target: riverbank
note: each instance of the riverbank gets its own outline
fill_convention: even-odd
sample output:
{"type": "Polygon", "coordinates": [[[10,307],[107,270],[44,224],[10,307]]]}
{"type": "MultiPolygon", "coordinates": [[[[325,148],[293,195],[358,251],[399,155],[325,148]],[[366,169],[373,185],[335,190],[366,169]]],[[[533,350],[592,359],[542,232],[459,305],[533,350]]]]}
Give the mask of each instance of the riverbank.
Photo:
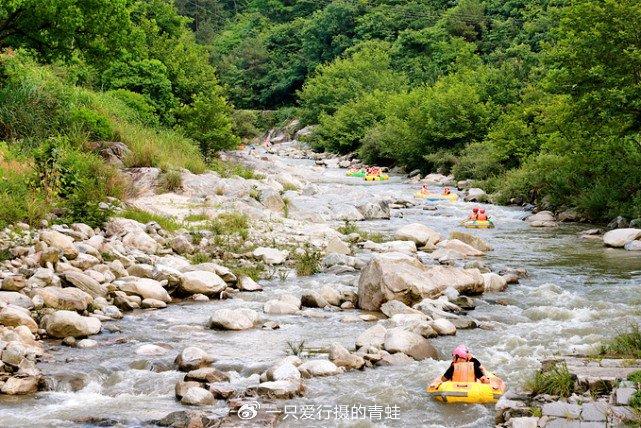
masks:
{"type": "MultiPolygon", "coordinates": [[[[202,399],[199,416],[234,425],[240,398],[248,396],[279,411],[280,425],[297,424],[284,418],[284,406],[325,405],[381,406],[400,411],[400,419],[387,422],[408,425],[472,424],[490,426],[494,418],[491,409],[474,407],[464,414],[428,401],[423,389],[448,363],[427,357],[446,355],[457,342],[466,341],[483,362],[514,385],[530,375],[536,361],[568,346],[583,348],[597,344],[609,326],[598,319],[607,312],[611,321],[624,323],[636,317],[627,305],[640,263],[628,251],[604,249],[601,242],[586,240],[566,253],[582,227],[533,228],[521,220],[523,211],[483,204],[499,221],[495,230],[474,231],[471,239],[457,224],[473,204],[425,204],[412,197],[418,185],[395,174],[387,183],[369,183],[346,177],[338,159],[302,150],[293,143],[283,143],[268,152],[237,153],[234,158],[253,167],[263,178],[249,179],[183,172],[179,191],[157,195],[157,171],[151,168],[131,170],[139,195],[128,203],[134,208],[174,218],[164,227],[115,219],[105,229],[61,228],[56,231],[66,237],[57,260],[44,261],[41,235],[4,267],[3,277],[23,276],[28,285],[15,292],[34,300],[37,288],[64,286],[63,291],[76,288],[64,268],[87,262],[80,270],[120,276],[113,279],[90,274],[106,290],[105,303],[97,295],[76,315],[101,321],[102,332],[70,348],[51,338],[45,318],[54,308],[30,311],[43,353],[32,358],[44,375],[37,407],[31,399],[11,400],[1,424],[15,427],[34,417],[44,427],[90,419],[89,425],[108,419],[129,426],[142,421],[159,421],[172,411],[185,412],[187,401],[202,399]],[[203,366],[180,370],[174,359],[187,348],[199,348],[206,357],[203,366]],[[289,364],[285,379],[272,376],[288,352],[300,354],[302,364],[289,364]],[[585,274],[595,275],[591,293],[600,293],[602,280],[609,284],[607,298],[584,295],[585,274]],[[89,240],[106,242],[119,253],[88,249],[89,240]],[[408,272],[400,289],[387,287],[399,271],[408,272]],[[46,269],[50,283],[36,282],[38,270],[46,269]],[[182,405],[184,384],[197,388],[182,405]],[[113,303],[124,318],[104,313],[113,303]],[[134,396],[138,402],[123,413],[122,406],[134,396]],[[159,308],[136,309],[145,299],[159,308]],[[363,335],[377,338],[365,347],[363,335]],[[151,297],[140,283],[159,293],[151,297]],[[381,306],[387,300],[404,302],[381,306]],[[251,274],[259,284],[243,278],[251,274]]],[[[8,364],[10,377],[19,378],[15,365],[8,364]]],[[[276,420],[262,412],[267,424],[276,420]]]]}

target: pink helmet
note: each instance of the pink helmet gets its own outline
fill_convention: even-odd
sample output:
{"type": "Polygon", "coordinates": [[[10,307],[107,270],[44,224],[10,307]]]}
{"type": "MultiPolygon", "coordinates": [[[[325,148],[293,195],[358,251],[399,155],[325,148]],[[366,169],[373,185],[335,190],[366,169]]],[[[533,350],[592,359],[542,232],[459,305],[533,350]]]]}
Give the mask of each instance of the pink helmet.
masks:
{"type": "Polygon", "coordinates": [[[469,349],[464,345],[460,344],[453,350],[452,355],[456,357],[459,357],[464,359],[468,359],[470,355],[469,349]]]}

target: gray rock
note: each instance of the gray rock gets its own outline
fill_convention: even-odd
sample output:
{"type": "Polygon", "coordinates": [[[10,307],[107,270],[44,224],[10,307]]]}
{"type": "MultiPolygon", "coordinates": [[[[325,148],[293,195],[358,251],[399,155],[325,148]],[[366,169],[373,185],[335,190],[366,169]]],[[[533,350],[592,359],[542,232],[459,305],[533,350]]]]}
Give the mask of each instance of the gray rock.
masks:
{"type": "Polygon", "coordinates": [[[190,294],[198,294],[210,295],[219,293],[225,289],[227,285],[224,280],[214,273],[206,271],[192,271],[183,273],[181,280],[181,290],[190,294]]]}
{"type": "Polygon", "coordinates": [[[215,403],[215,399],[212,393],[204,388],[198,387],[192,387],[187,390],[183,396],[181,400],[181,404],[190,405],[196,405],[200,406],[205,405],[211,405],[215,403]]]}
{"type": "Polygon", "coordinates": [[[32,376],[17,378],[19,377],[11,377],[5,382],[0,391],[4,394],[9,395],[22,395],[31,394],[37,392],[37,389],[39,378],[32,376]]]}
{"type": "Polygon", "coordinates": [[[303,293],[301,297],[301,304],[303,307],[320,308],[324,308],[330,304],[317,292],[312,290],[310,290],[303,293]]]}
{"type": "Polygon", "coordinates": [[[32,333],[36,333],[38,330],[38,326],[31,316],[30,312],[26,309],[22,307],[14,305],[8,305],[0,309],[0,325],[8,326],[9,327],[26,326],[32,333]]]}
{"type": "Polygon", "coordinates": [[[78,311],[84,311],[93,300],[92,296],[78,288],[69,287],[65,288],[55,287],[47,287],[36,290],[36,294],[42,297],[45,306],[56,309],[78,311]]]}
{"type": "Polygon", "coordinates": [[[635,393],[637,388],[627,387],[620,387],[615,390],[615,403],[619,405],[628,405],[630,400],[635,393]]]}
{"type": "Polygon", "coordinates": [[[257,388],[257,392],[260,396],[278,399],[289,399],[303,394],[304,390],[303,384],[298,380],[280,380],[282,381],[262,382],[257,388]]]}
{"type": "Polygon", "coordinates": [[[67,271],[64,275],[64,279],[76,287],[93,297],[106,297],[107,293],[107,287],[104,285],[99,283],[95,280],[89,276],[83,273],[71,271],[67,271]]]}
{"type": "Polygon", "coordinates": [[[187,347],[178,355],[175,361],[181,371],[189,371],[193,370],[210,365],[213,361],[213,358],[200,348],[194,347],[187,347]]]}
{"type": "Polygon", "coordinates": [[[341,373],[342,371],[338,366],[331,361],[327,360],[319,359],[317,360],[311,360],[304,363],[298,367],[298,369],[304,377],[329,376],[335,375],[341,373]]]}
{"type": "Polygon", "coordinates": [[[209,320],[209,327],[214,329],[229,330],[243,330],[253,328],[259,320],[259,316],[257,312],[247,308],[239,308],[237,309],[222,309],[215,311],[209,320]]]}
{"type": "Polygon", "coordinates": [[[369,328],[359,335],[356,341],[356,348],[369,348],[371,347],[376,348],[382,348],[384,344],[387,331],[385,327],[379,324],[377,324],[369,328]]]}
{"type": "Polygon", "coordinates": [[[423,337],[415,333],[404,330],[400,328],[393,328],[395,329],[388,330],[385,336],[384,345],[385,350],[391,353],[401,352],[417,360],[421,360],[427,358],[438,358],[438,351],[423,337]]]}
{"type": "Polygon", "coordinates": [[[581,406],[573,404],[557,401],[557,402],[544,403],[542,407],[542,414],[548,416],[566,418],[578,419],[580,415],[581,411],[581,406]]]}
{"type": "Polygon", "coordinates": [[[591,421],[602,422],[606,421],[607,416],[609,407],[607,403],[598,401],[596,402],[592,402],[586,403],[582,405],[581,416],[582,421],[591,421]]]}
{"type": "Polygon", "coordinates": [[[61,310],[45,317],[45,328],[48,335],[52,337],[63,338],[70,336],[75,337],[81,337],[93,335],[99,333],[101,329],[101,322],[97,318],[89,317],[84,317],[75,312],[63,310],[61,310]]]}

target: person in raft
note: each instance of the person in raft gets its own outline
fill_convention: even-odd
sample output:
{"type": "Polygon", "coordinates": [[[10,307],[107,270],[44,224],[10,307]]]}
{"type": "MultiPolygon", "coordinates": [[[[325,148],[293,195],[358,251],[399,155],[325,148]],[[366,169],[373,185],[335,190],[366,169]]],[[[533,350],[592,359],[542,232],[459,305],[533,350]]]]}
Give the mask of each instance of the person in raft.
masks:
{"type": "Polygon", "coordinates": [[[480,221],[487,221],[488,219],[488,217],[485,211],[486,210],[482,208],[478,210],[477,220],[480,221]]]}
{"type": "Polygon", "coordinates": [[[424,194],[429,194],[429,188],[427,184],[423,184],[420,190],[421,193],[424,194]]]}
{"type": "Polygon", "coordinates": [[[489,379],[485,374],[484,370],[479,361],[473,357],[469,350],[465,345],[461,344],[454,349],[452,353],[452,362],[450,366],[440,379],[440,382],[437,381],[435,387],[446,381],[463,382],[474,382],[479,381],[483,383],[490,383],[489,379]]]}
{"type": "Polygon", "coordinates": [[[469,220],[474,221],[478,220],[478,216],[479,208],[475,207],[472,209],[472,213],[469,214],[468,219],[469,220]]]}
{"type": "Polygon", "coordinates": [[[449,187],[445,187],[443,190],[443,195],[447,195],[451,194],[451,191],[449,187]]]}

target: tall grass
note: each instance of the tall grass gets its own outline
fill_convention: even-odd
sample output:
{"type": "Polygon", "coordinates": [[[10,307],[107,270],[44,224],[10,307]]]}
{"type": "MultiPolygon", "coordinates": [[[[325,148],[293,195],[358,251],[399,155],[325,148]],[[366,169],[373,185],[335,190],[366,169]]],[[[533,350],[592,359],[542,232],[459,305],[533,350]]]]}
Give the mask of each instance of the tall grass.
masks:
{"type": "Polygon", "coordinates": [[[527,389],[531,391],[533,395],[546,394],[564,397],[568,397],[574,392],[574,376],[569,372],[566,363],[555,364],[547,370],[537,372],[525,385],[527,389]]]}
{"type": "Polygon", "coordinates": [[[128,208],[119,214],[119,216],[137,221],[143,224],[146,224],[150,222],[157,222],[165,231],[174,232],[184,226],[178,222],[173,218],[155,214],[135,208],[128,208]]]}
{"type": "Polygon", "coordinates": [[[641,330],[638,325],[632,325],[627,332],[623,332],[615,336],[604,344],[602,346],[599,352],[600,355],[609,357],[622,358],[641,358],[641,330]]]}

